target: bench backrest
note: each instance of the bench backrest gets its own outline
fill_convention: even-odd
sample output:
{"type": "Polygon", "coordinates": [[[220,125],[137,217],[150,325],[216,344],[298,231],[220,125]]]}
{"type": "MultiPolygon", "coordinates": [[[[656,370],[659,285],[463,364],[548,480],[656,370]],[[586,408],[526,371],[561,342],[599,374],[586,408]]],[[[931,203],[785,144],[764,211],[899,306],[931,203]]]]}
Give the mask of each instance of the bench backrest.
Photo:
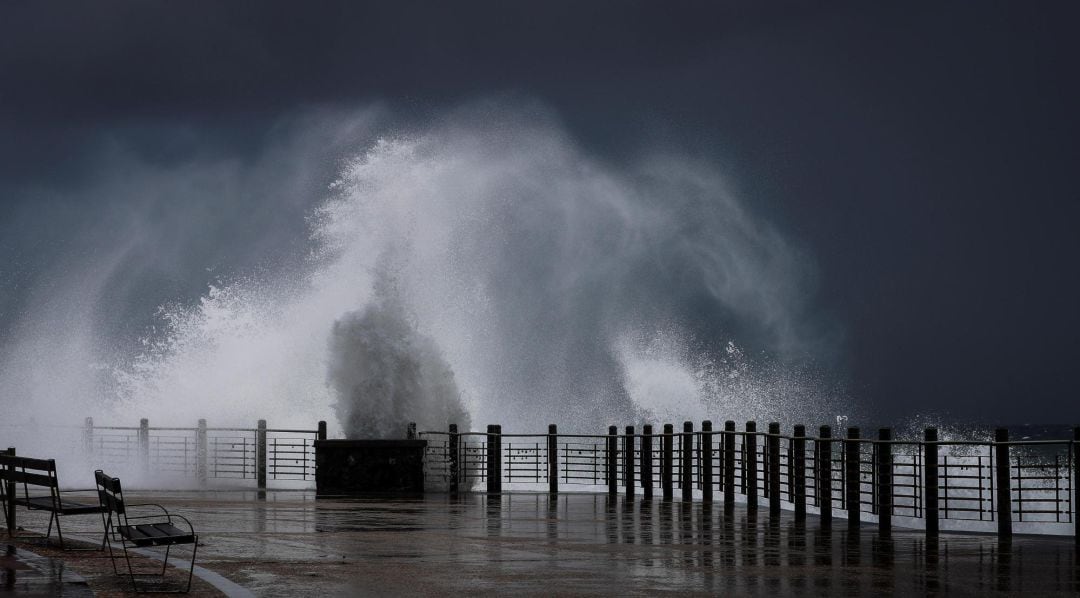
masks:
{"type": "MultiPolygon", "coordinates": [[[[55,509],[60,507],[59,486],[56,471],[55,459],[40,459],[17,456],[5,453],[0,453],[0,499],[7,505],[9,500],[17,499],[17,493],[13,487],[16,483],[22,485],[22,495],[25,500],[29,501],[31,497],[30,486],[47,488],[55,509]]],[[[39,496],[42,492],[36,492],[39,496]]]]}
{"type": "Polygon", "coordinates": [[[0,453],[0,496],[7,500],[7,484],[23,484],[23,494],[29,497],[29,486],[36,486],[50,489],[50,494],[55,495],[59,487],[57,478],[55,460],[23,457],[0,453]]]}
{"type": "Polygon", "coordinates": [[[28,484],[50,488],[58,487],[55,461],[51,459],[37,459],[4,454],[0,454],[0,480],[7,482],[28,484]]]}
{"type": "Polygon", "coordinates": [[[107,509],[110,514],[114,513],[118,516],[125,516],[125,511],[124,502],[121,483],[119,478],[112,477],[104,474],[102,470],[95,470],[95,477],[99,498],[101,505],[107,509]]]}

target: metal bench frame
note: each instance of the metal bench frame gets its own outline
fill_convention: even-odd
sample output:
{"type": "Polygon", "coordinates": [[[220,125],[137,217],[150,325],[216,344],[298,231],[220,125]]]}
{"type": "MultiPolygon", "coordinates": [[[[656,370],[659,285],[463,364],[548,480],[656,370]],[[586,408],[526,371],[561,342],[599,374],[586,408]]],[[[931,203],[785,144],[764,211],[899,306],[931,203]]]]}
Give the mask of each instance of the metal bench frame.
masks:
{"type": "MultiPolygon", "coordinates": [[[[59,516],[73,515],[104,514],[103,506],[75,502],[64,499],[58,483],[55,460],[51,459],[37,459],[0,453],[0,499],[3,503],[4,516],[11,533],[14,526],[8,511],[14,506],[24,506],[29,510],[42,510],[50,512],[49,526],[44,542],[48,545],[54,523],[58,535],[59,545],[62,550],[88,550],[84,549],[65,547],[59,516]],[[31,486],[48,489],[48,494],[31,496],[29,489],[31,486]],[[17,485],[22,485],[22,497],[18,494],[17,485]]],[[[104,537],[101,546],[89,550],[101,550],[106,546],[104,537]]]]}
{"type": "Polygon", "coordinates": [[[116,564],[117,557],[113,551],[113,539],[119,537],[133,588],[138,593],[186,593],[190,590],[198,544],[198,537],[189,521],[184,517],[169,513],[163,506],[149,503],[128,504],[124,501],[121,480],[107,475],[100,470],[95,470],[95,478],[106,532],[105,538],[115,575],[122,575],[116,564]],[[136,577],[141,576],[153,576],[164,578],[172,545],[193,544],[186,587],[182,590],[140,589],[136,577]],[[165,555],[160,572],[135,572],[129,553],[129,544],[134,547],[166,547],[165,555]],[[138,516],[129,516],[128,509],[147,507],[158,509],[160,513],[138,516]],[[182,521],[187,527],[187,532],[173,525],[173,521],[182,521]]]}

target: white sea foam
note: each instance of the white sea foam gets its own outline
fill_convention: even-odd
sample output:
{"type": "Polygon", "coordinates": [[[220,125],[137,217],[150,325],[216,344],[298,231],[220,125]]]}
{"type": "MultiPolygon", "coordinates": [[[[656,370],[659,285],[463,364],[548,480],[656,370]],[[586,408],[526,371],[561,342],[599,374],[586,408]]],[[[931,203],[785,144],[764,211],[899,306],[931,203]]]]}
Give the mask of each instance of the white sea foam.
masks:
{"type": "MultiPolygon", "coordinates": [[[[833,397],[808,370],[790,367],[788,357],[811,355],[822,346],[805,310],[813,272],[805,256],[741,203],[714,165],[667,153],[615,165],[591,157],[547,117],[523,117],[515,110],[488,106],[451,117],[421,134],[382,137],[345,163],[325,202],[310,215],[311,253],[300,269],[216,282],[197,303],[162,306],[159,328],[148,335],[139,354],[119,358],[86,348],[84,334],[57,376],[113,360],[105,383],[82,385],[88,400],[73,401],[73,385],[38,379],[35,393],[49,397],[47,409],[108,422],[124,415],[189,426],[202,416],[219,425],[251,425],[260,417],[280,426],[312,426],[318,418],[331,421],[331,431],[393,435],[405,420],[441,428],[453,418],[460,424],[498,422],[508,431],[536,431],[554,421],[564,430],[595,431],[610,423],[660,418],[820,419],[834,413],[833,397]],[[744,355],[736,329],[772,357],[744,355]],[[377,284],[389,285],[394,292],[380,295],[377,284]]],[[[65,339],[55,335],[36,342],[61,346],[65,339]]],[[[14,380],[10,362],[2,375],[14,380]]]]}

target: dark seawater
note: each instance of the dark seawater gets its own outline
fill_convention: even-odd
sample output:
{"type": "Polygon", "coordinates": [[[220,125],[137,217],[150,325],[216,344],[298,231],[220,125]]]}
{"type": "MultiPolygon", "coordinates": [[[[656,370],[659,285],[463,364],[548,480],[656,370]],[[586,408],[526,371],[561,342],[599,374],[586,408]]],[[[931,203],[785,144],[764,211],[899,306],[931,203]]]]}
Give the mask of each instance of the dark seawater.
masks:
{"type": "Polygon", "coordinates": [[[860,425],[861,433],[864,438],[876,438],[878,429],[884,427],[892,427],[895,440],[922,440],[925,427],[937,427],[940,440],[994,441],[996,428],[1007,428],[1010,441],[1048,441],[1052,440],[1069,441],[1074,440],[1074,431],[1080,424],[1033,424],[1029,423],[996,425],[942,421],[931,425],[918,425],[908,424],[894,425],[884,424],[860,425]]]}
{"type": "MultiPolygon", "coordinates": [[[[906,423],[899,425],[870,425],[860,422],[861,438],[876,439],[880,427],[892,427],[894,441],[922,441],[926,427],[937,427],[939,440],[945,444],[958,442],[950,449],[955,453],[972,452],[984,453],[995,439],[995,429],[1002,428],[1008,429],[1011,446],[1011,454],[1015,457],[1032,458],[1049,463],[1069,461],[1076,424],[1034,424],[1030,423],[998,425],[941,421],[935,422],[906,423]],[[977,445],[967,445],[963,443],[981,443],[977,445]]],[[[846,433],[834,428],[834,438],[846,433]]]]}

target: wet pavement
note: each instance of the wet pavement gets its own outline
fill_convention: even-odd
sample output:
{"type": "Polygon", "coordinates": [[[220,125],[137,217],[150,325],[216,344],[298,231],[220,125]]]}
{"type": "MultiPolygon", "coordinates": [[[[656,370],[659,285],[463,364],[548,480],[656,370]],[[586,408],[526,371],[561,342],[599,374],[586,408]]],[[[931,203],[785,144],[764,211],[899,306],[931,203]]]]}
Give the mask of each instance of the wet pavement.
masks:
{"type": "Polygon", "coordinates": [[[84,578],[68,568],[63,560],[41,556],[28,550],[3,543],[4,552],[0,557],[0,594],[41,597],[63,596],[68,597],[89,597],[94,595],[84,578]]]}
{"type": "MultiPolygon", "coordinates": [[[[934,543],[920,531],[896,530],[882,537],[871,524],[850,532],[843,520],[834,521],[832,531],[822,530],[814,518],[798,525],[786,511],[779,519],[738,508],[726,514],[721,504],[608,499],[606,495],[564,494],[550,501],[546,494],[466,495],[456,499],[439,494],[417,499],[316,500],[311,492],[278,491],[261,498],[253,492],[127,494],[129,502],[157,502],[191,519],[201,535],[198,564],[264,596],[449,594],[653,594],[663,592],[788,596],[820,595],[937,594],[980,596],[993,594],[1076,595],[1080,590],[1080,566],[1073,538],[1019,536],[1004,544],[994,536],[944,534],[934,543]]],[[[88,517],[76,524],[65,521],[65,534],[79,526],[88,536],[98,531],[88,517]]]]}

